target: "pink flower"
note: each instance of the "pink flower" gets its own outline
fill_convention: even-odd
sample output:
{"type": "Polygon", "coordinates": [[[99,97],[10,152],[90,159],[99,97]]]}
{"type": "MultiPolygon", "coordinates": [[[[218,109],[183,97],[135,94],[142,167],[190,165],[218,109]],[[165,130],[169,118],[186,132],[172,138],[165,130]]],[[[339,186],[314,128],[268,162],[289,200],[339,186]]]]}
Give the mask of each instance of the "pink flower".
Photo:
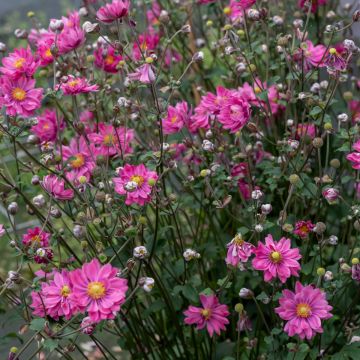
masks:
{"type": "Polygon", "coordinates": [[[38,136],[39,140],[43,142],[47,142],[49,141],[54,142],[57,137],[58,131],[62,131],[65,127],[64,119],[61,116],[57,121],[57,116],[55,110],[46,109],[42,114],[37,117],[38,123],[31,127],[31,132],[38,136]],[[58,127],[59,124],[59,129],[58,127]]]}
{"type": "Polygon", "coordinates": [[[320,5],[325,5],[327,2],[327,0],[311,0],[310,2],[306,0],[298,0],[298,6],[303,9],[307,11],[308,7],[305,5],[311,3],[311,12],[314,13],[315,13],[320,5]]]}
{"type": "Polygon", "coordinates": [[[353,280],[360,282],[360,264],[354,264],[356,265],[352,265],[351,272],[351,276],[353,280]]]}
{"type": "Polygon", "coordinates": [[[48,247],[49,245],[49,240],[52,234],[44,232],[41,228],[37,227],[36,227],[32,229],[28,229],[26,234],[23,235],[22,242],[26,247],[30,247],[30,246],[35,248],[44,247],[48,247]]]}
{"type": "Polygon", "coordinates": [[[349,109],[351,113],[352,118],[352,122],[355,123],[359,123],[360,121],[360,101],[352,100],[350,101],[349,102],[349,109]]]}
{"type": "Polygon", "coordinates": [[[48,248],[42,248],[42,247],[37,249],[35,254],[34,257],[34,261],[38,264],[47,264],[52,260],[54,255],[52,249],[48,248]]]}
{"type": "MultiPolygon", "coordinates": [[[[40,292],[32,291],[31,294],[32,302],[30,305],[30,306],[33,310],[32,314],[36,316],[43,317],[47,316],[46,311],[45,304],[44,300],[45,300],[43,295],[41,291],[40,292]]],[[[46,284],[44,283],[41,285],[43,286],[46,284]]]]}
{"type": "Polygon", "coordinates": [[[284,328],[285,332],[290,336],[298,335],[302,339],[307,339],[309,340],[318,333],[322,333],[323,329],[321,325],[321,320],[331,318],[332,314],[329,312],[333,309],[327,302],[325,293],[319,289],[315,288],[311,285],[303,286],[300,282],[296,282],[295,288],[295,292],[286,289],[282,291],[282,296],[279,300],[280,306],[274,310],[280,317],[287,322],[284,328]]]}
{"type": "Polygon", "coordinates": [[[357,142],[353,144],[353,149],[357,151],[351,153],[346,156],[346,159],[350,161],[352,164],[352,168],[358,170],[360,169],[360,140],[357,141],[357,142]]]}
{"type": "Polygon", "coordinates": [[[4,236],[6,232],[6,231],[3,224],[0,224],[0,238],[4,236]]]}
{"type": "Polygon", "coordinates": [[[56,199],[61,200],[71,200],[74,196],[74,191],[71,189],[65,189],[65,185],[64,180],[58,178],[57,176],[53,175],[46,175],[40,183],[42,187],[48,194],[56,199]]]}
{"type": "Polygon", "coordinates": [[[105,23],[111,23],[116,20],[118,19],[122,19],[124,17],[128,15],[128,14],[130,3],[128,0],[113,0],[111,4],[105,4],[107,5],[101,7],[96,13],[97,19],[105,23]]]}
{"type": "Polygon", "coordinates": [[[69,75],[68,78],[67,82],[57,85],[57,89],[61,89],[63,91],[64,95],[76,95],[82,93],[97,92],[99,89],[98,85],[90,85],[87,79],[85,78],[76,78],[72,75],[69,75]]]}
{"type": "Polygon", "coordinates": [[[155,31],[152,27],[148,27],[148,31],[146,33],[142,34],[139,35],[138,40],[134,42],[132,53],[134,59],[137,61],[141,60],[143,56],[150,56],[156,49],[159,43],[160,39],[160,38],[159,34],[155,32],[155,31]]]}
{"type": "Polygon", "coordinates": [[[109,319],[114,319],[121,306],[124,302],[127,289],[127,280],[117,277],[118,269],[113,267],[109,264],[102,266],[97,259],[93,259],[90,263],[83,264],[82,269],[76,269],[69,274],[73,287],[73,295],[81,311],[85,311],[89,314],[90,320],[96,323],[102,320],[109,319]]]}
{"type": "Polygon", "coordinates": [[[102,45],[104,46],[99,46],[94,52],[95,61],[94,62],[97,67],[109,73],[117,73],[118,71],[117,66],[119,63],[119,61],[123,59],[123,57],[115,52],[115,50],[112,46],[108,46],[102,45]]]}
{"type": "Polygon", "coordinates": [[[65,54],[77,48],[82,45],[85,41],[85,34],[80,25],[80,17],[78,12],[74,11],[75,12],[70,13],[68,18],[62,16],[62,20],[64,24],[64,28],[58,36],[57,43],[56,43],[59,49],[59,54],[65,54]]]}
{"type": "Polygon", "coordinates": [[[241,23],[243,21],[244,11],[238,4],[238,1],[236,0],[230,0],[230,2],[226,10],[225,14],[229,17],[232,22],[237,22],[241,23]]]}
{"type": "Polygon", "coordinates": [[[168,107],[167,118],[162,119],[162,123],[164,134],[171,134],[179,132],[188,121],[189,114],[188,107],[187,103],[185,101],[178,103],[175,107],[171,106],[168,107]]]}
{"type": "Polygon", "coordinates": [[[324,45],[320,45],[314,46],[310,39],[301,44],[300,48],[294,53],[294,59],[297,63],[299,70],[303,67],[305,71],[309,71],[312,67],[323,67],[325,58],[326,48],[324,45]]]}
{"type": "Polygon", "coordinates": [[[159,23],[159,18],[161,11],[161,7],[157,1],[153,1],[152,5],[150,10],[147,10],[146,15],[148,22],[153,25],[158,25],[159,23]]]}
{"type": "Polygon", "coordinates": [[[336,203],[340,195],[340,193],[338,189],[334,188],[327,188],[322,191],[322,194],[326,200],[327,200],[329,204],[333,204],[336,203]]]}
{"type": "Polygon", "coordinates": [[[37,45],[37,51],[36,53],[40,60],[40,66],[44,67],[54,62],[54,56],[51,51],[51,47],[53,46],[55,39],[53,38],[47,38],[47,39],[40,41],[37,45]]]}
{"type": "Polygon", "coordinates": [[[316,128],[314,124],[306,123],[303,124],[298,124],[296,130],[296,136],[294,136],[298,139],[301,139],[302,137],[307,136],[311,138],[313,140],[316,134],[316,128]]]}
{"type": "Polygon", "coordinates": [[[77,138],[79,139],[73,138],[68,146],[62,146],[62,151],[63,159],[67,164],[70,171],[66,171],[66,176],[68,180],[73,182],[78,180],[80,176],[85,176],[89,180],[92,172],[96,165],[93,158],[90,150],[90,146],[86,143],[83,137],[77,138]]]}
{"type": "Polygon", "coordinates": [[[235,267],[240,263],[238,262],[247,262],[249,258],[252,254],[254,252],[255,246],[249,243],[244,241],[241,235],[242,234],[237,234],[232,240],[228,245],[227,243],[228,250],[225,262],[226,261],[227,264],[230,264],[235,267]]]}
{"type": "Polygon", "coordinates": [[[229,324],[227,317],[229,313],[227,305],[219,304],[218,298],[214,295],[209,295],[209,296],[201,294],[200,299],[202,307],[195,307],[190,305],[188,309],[184,312],[185,318],[184,322],[188,325],[196,324],[198,330],[206,328],[211,338],[213,336],[214,332],[219,335],[221,330],[225,330],[225,325],[229,324]]]}
{"type": "Polygon", "coordinates": [[[84,317],[82,321],[80,326],[82,333],[87,334],[85,335],[90,335],[95,331],[96,323],[93,322],[90,318],[91,317],[84,317]]]}
{"type": "Polygon", "coordinates": [[[41,102],[42,98],[43,90],[42,88],[35,88],[35,80],[22,77],[16,80],[12,80],[11,78],[7,77],[1,77],[1,91],[2,95],[0,99],[0,103],[6,108],[6,114],[12,116],[16,116],[18,115],[27,117],[32,116],[35,110],[41,108],[41,102]]]}
{"type": "Polygon", "coordinates": [[[115,128],[111,125],[103,123],[98,123],[98,133],[90,133],[88,136],[89,140],[93,142],[96,146],[96,154],[104,156],[112,156],[123,153],[123,155],[128,154],[132,152],[131,143],[134,138],[134,130],[121,127],[115,128]]]}
{"type": "MultiPolygon", "coordinates": [[[[129,72],[128,77],[130,81],[135,81],[137,80],[145,84],[149,84],[153,82],[154,82],[155,78],[156,78],[151,63],[146,63],[137,68],[134,73],[130,73],[129,72]]],[[[151,57],[146,59],[151,59],[152,61],[151,57]]],[[[146,60],[149,61],[151,60],[146,60]]]]}
{"type": "Polygon", "coordinates": [[[243,11],[248,9],[257,2],[255,1],[257,0],[236,0],[235,2],[237,7],[243,11]]]}
{"type": "Polygon", "coordinates": [[[232,96],[226,103],[224,107],[220,111],[218,117],[218,121],[223,125],[224,129],[230,130],[231,133],[234,133],[242,129],[250,119],[250,106],[248,102],[239,96],[232,96]]]}
{"type": "Polygon", "coordinates": [[[61,273],[55,272],[53,281],[52,279],[49,284],[43,284],[41,291],[42,297],[45,307],[47,315],[51,316],[51,317],[56,320],[60,317],[63,316],[68,320],[78,311],[77,304],[74,298],[72,289],[72,285],[70,281],[69,274],[70,273],[63,269],[61,273]]]}
{"type": "Polygon", "coordinates": [[[10,77],[13,79],[17,79],[24,76],[29,78],[33,76],[38,66],[38,62],[35,59],[31,51],[29,46],[28,48],[24,48],[14,49],[14,52],[10,53],[8,57],[4,57],[2,60],[3,67],[0,67],[0,71],[5,75],[10,77]]]}
{"type": "Polygon", "coordinates": [[[298,261],[301,257],[298,248],[290,249],[291,243],[290,239],[283,237],[278,242],[274,241],[272,235],[268,234],[265,239],[265,245],[259,241],[258,246],[254,251],[255,257],[252,261],[253,269],[264,271],[264,280],[267,282],[272,280],[273,278],[278,277],[282,283],[285,283],[287,279],[292,275],[297,277],[300,269],[300,265],[298,261]]]}
{"type": "Polygon", "coordinates": [[[341,71],[345,70],[347,67],[347,60],[339,53],[335,47],[331,47],[333,48],[330,48],[324,60],[324,63],[330,70],[341,71]]]}
{"type": "Polygon", "coordinates": [[[298,221],[295,225],[295,227],[294,234],[297,235],[302,238],[306,238],[310,232],[314,229],[315,225],[309,220],[307,221],[298,221]]]}
{"type": "Polygon", "coordinates": [[[151,201],[151,195],[153,187],[155,184],[158,177],[156,172],[148,170],[143,164],[137,166],[126,164],[118,173],[120,177],[112,178],[115,185],[115,190],[118,194],[122,195],[126,195],[125,205],[138,204],[142,206],[151,201]]]}

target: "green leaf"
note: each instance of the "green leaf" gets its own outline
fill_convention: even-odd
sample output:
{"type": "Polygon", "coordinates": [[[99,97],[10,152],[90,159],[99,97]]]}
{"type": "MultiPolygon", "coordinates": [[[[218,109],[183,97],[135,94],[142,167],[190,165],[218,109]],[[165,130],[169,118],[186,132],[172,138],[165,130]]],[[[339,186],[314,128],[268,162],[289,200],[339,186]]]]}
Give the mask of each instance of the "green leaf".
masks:
{"type": "Polygon", "coordinates": [[[45,319],[39,318],[35,318],[37,319],[33,319],[30,324],[30,329],[34,330],[35,331],[39,331],[43,329],[45,324],[45,319]]]}
{"type": "Polygon", "coordinates": [[[49,351],[53,351],[57,348],[58,344],[58,341],[57,341],[53,339],[49,339],[49,338],[45,340],[43,344],[45,349],[48,349],[49,351]]]}
{"type": "Polygon", "coordinates": [[[183,295],[190,301],[193,302],[197,302],[198,300],[198,296],[197,292],[191,285],[187,284],[184,287],[183,285],[182,291],[183,295]]]}

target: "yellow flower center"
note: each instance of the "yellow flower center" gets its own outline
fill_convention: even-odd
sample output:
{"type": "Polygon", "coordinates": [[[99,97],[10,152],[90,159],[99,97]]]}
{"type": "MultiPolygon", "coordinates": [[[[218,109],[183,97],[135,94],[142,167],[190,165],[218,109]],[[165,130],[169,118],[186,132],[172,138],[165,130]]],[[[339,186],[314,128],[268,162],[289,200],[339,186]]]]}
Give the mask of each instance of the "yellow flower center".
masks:
{"type": "Polygon", "coordinates": [[[105,64],[110,65],[112,65],[114,63],[115,59],[112,55],[107,55],[105,59],[105,64]]]}
{"type": "Polygon", "coordinates": [[[68,85],[71,87],[74,87],[78,85],[79,81],[80,80],[73,80],[69,82],[68,81],[68,85]]]}
{"type": "Polygon", "coordinates": [[[108,134],[104,136],[103,142],[104,144],[109,146],[114,144],[115,143],[114,139],[115,141],[113,134],[108,134]]]}
{"type": "Polygon", "coordinates": [[[271,252],[270,256],[270,260],[275,263],[277,263],[281,261],[282,257],[280,253],[276,251],[272,252],[271,252]]]}
{"type": "Polygon", "coordinates": [[[13,66],[17,69],[20,69],[24,64],[26,61],[26,59],[24,58],[20,58],[16,60],[15,60],[13,65],[15,65],[13,66]]]}
{"type": "Polygon", "coordinates": [[[243,245],[244,241],[242,238],[243,237],[239,234],[237,234],[234,239],[234,243],[239,246],[243,245]]]}
{"type": "Polygon", "coordinates": [[[311,308],[308,304],[304,303],[300,303],[296,306],[296,310],[297,316],[298,316],[302,318],[308,318],[311,314],[311,308]]]}
{"type": "Polygon", "coordinates": [[[22,101],[26,98],[26,94],[25,90],[22,89],[18,87],[17,87],[12,90],[12,95],[13,99],[17,100],[18,101],[22,101]]]}
{"type": "Polygon", "coordinates": [[[106,292],[104,284],[101,282],[97,282],[90,282],[88,285],[87,289],[87,293],[92,299],[97,300],[103,297],[105,297],[104,296],[106,292]]]}
{"type": "Polygon", "coordinates": [[[177,121],[177,117],[175,114],[172,118],[171,116],[171,123],[175,123],[177,121]]]}
{"type": "Polygon", "coordinates": [[[152,57],[146,57],[145,62],[148,64],[154,63],[152,62],[154,61],[152,57]]]}
{"type": "Polygon", "coordinates": [[[206,308],[201,310],[201,314],[204,318],[205,320],[209,320],[209,319],[211,316],[211,309],[206,308]]]}
{"type": "Polygon", "coordinates": [[[34,243],[40,243],[41,241],[41,237],[39,235],[35,235],[31,237],[31,241],[34,243]]]}
{"type": "Polygon", "coordinates": [[[335,55],[337,52],[338,51],[334,48],[330,48],[329,51],[329,52],[331,55],[335,55]]]}
{"type": "Polygon", "coordinates": [[[82,167],[85,163],[85,159],[83,155],[80,153],[73,156],[73,160],[70,161],[72,168],[78,168],[82,167]]]}
{"type": "Polygon", "coordinates": [[[300,227],[300,231],[304,233],[308,233],[309,231],[308,227],[306,226],[308,225],[304,225],[300,227]]]}
{"type": "Polygon", "coordinates": [[[148,47],[147,43],[146,42],[145,40],[140,46],[140,47],[142,51],[146,51],[148,47]]]}
{"type": "Polygon", "coordinates": [[[225,15],[230,15],[232,12],[231,8],[229,7],[225,7],[223,11],[225,15]]]}
{"type": "Polygon", "coordinates": [[[261,88],[257,86],[255,86],[254,89],[255,93],[257,94],[261,93],[261,88]]]}
{"type": "Polygon", "coordinates": [[[51,50],[49,47],[45,52],[45,57],[50,58],[54,57],[53,56],[51,52],[51,50]]]}
{"type": "Polygon", "coordinates": [[[47,130],[50,129],[50,125],[47,123],[46,122],[43,126],[43,130],[47,130]]]}
{"type": "Polygon", "coordinates": [[[135,175],[131,177],[131,181],[132,181],[136,182],[138,186],[140,186],[144,183],[144,179],[143,177],[138,175],[135,175]]]}
{"type": "Polygon", "coordinates": [[[64,285],[61,289],[60,294],[61,292],[61,296],[66,297],[68,297],[70,295],[71,291],[69,287],[70,286],[64,285]]]}

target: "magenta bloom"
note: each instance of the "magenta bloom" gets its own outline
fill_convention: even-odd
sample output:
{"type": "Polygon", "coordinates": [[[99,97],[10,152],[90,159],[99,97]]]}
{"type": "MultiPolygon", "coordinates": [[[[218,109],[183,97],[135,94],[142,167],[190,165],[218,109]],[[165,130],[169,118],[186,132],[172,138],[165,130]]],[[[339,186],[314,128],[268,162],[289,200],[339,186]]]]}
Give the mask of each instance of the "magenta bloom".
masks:
{"type": "Polygon", "coordinates": [[[162,119],[162,123],[164,134],[171,134],[179,132],[188,121],[189,115],[188,104],[184,101],[180,102],[175,107],[171,106],[168,107],[167,118],[162,119]]]}
{"type": "Polygon", "coordinates": [[[270,281],[274,278],[278,277],[283,284],[291,276],[299,276],[298,272],[300,269],[300,265],[298,261],[301,257],[298,248],[291,249],[291,241],[285,237],[281,238],[278,242],[274,241],[272,235],[268,234],[265,239],[265,245],[259,241],[258,246],[254,251],[255,257],[252,261],[253,269],[264,271],[264,279],[266,282],[270,281]]]}
{"type": "Polygon", "coordinates": [[[294,54],[294,59],[297,63],[298,68],[301,69],[304,67],[304,70],[307,71],[314,67],[324,67],[324,62],[326,51],[326,47],[322,44],[315,46],[309,39],[301,44],[300,48],[294,54]]]}
{"type": "Polygon", "coordinates": [[[64,180],[61,179],[54,175],[46,175],[40,183],[42,187],[48,194],[56,199],[61,200],[71,200],[74,196],[74,191],[71,189],[65,189],[65,184],[64,180]]]}
{"type": "Polygon", "coordinates": [[[31,127],[31,132],[38,136],[39,140],[43,142],[47,142],[49,141],[54,142],[57,137],[58,131],[62,131],[65,127],[64,119],[59,116],[59,124],[57,122],[56,111],[54,110],[46,109],[42,114],[37,117],[38,123],[31,127]],[[59,125],[59,129],[58,126],[59,125]]]}
{"type": "Polygon", "coordinates": [[[85,34],[80,25],[80,17],[78,12],[74,11],[75,12],[70,13],[68,18],[62,16],[62,20],[64,24],[64,28],[59,35],[57,41],[57,45],[59,49],[59,54],[65,54],[75,49],[84,44],[85,40],[85,34]]]}
{"type": "MultiPolygon", "coordinates": [[[[315,13],[320,5],[325,5],[327,2],[327,0],[312,0],[311,3],[311,12],[314,13],[315,13]]],[[[298,0],[298,6],[303,9],[307,11],[308,8],[304,5],[307,3],[307,0],[298,0]]]]}
{"type": "Polygon", "coordinates": [[[151,63],[146,63],[137,68],[134,73],[130,73],[129,72],[128,77],[130,81],[139,81],[145,84],[149,84],[155,81],[155,74],[153,69],[151,63]]]}
{"type": "Polygon", "coordinates": [[[352,164],[352,168],[358,170],[360,169],[360,140],[357,141],[357,142],[353,144],[353,149],[357,151],[351,153],[346,156],[346,159],[350,161],[352,164]]]}
{"type": "Polygon", "coordinates": [[[239,96],[232,96],[226,103],[225,107],[221,109],[220,113],[218,117],[218,121],[223,125],[224,129],[230,130],[231,133],[234,133],[242,129],[250,119],[250,106],[248,102],[239,96]]]}
{"type": "Polygon", "coordinates": [[[5,236],[6,231],[3,224],[0,224],[0,239],[4,234],[5,236]]]}
{"type": "Polygon", "coordinates": [[[310,232],[314,229],[315,225],[309,220],[307,221],[300,221],[296,222],[295,227],[294,234],[297,235],[302,238],[306,238],[310,232]]]}
{"type": "Polygon", "coordinates": [[[0,99],[0,103],[6,108],[6,114],[12,116],[16,116],[18,115],[27,117],[33,115],[34,111],[41,107],[41,102],[42,98],[43,90],[42,88],[35,88],[35,80],[22,77],[16,80],[12,80],[11,78],[5,76],[1,78],[2,90],[1,88],[2,95],[0,99]]]}
{"type": "Polygon", "coordinates": [[[83,264],[82,269],[75,270],[69,274],[73,287],[73,295],[81,311],[87,311],[91,321],[96,322],[107,319],[114,319],[121,306],[125,300],[125,295],[128,288],[126,279],[122,279],[117,276],[118,270],[109,264],[102,266],[97,259],[93,259],[90,263],[83,264]]]}
{"type": "Polygon", "coordinates": [[[88,136],[89,140],[96,145],[96,155],[111,156],[117,155],[122,153],[123,155],[128,154],[132,152],[131,143],[134,138],[134,130],[121,127],[115,129],[112,125],[103,123],[98,123],[98,133],[90,133],[88,136]]]}
{"type": "Polygon", "coordinates": [[[294,136],[298,139],[301,139],[302,137],[307,136],[311,138],[313,140],[316,134],[316,128],[314,124],[306,123],[303,124],[298,124],[296,130],[296,136],[294,136]]]}
{"type": "Polygon", "coordinates": [[[108,46],[102,45],[104,46],[99,46],[94,52],[95,61],[94,62],[97,67],[109,73],[117,73],[118,71],[117,67],[118,63],[124,58],[121,55],[117,54],[112,46],[108,46]]]}
{"type": "Polygon", "coordinates": [[[332,314],[329,312],[333,309],[328,303],[326,299],[326,294],[319,289],[315,288],[311,285],[303,286],[300,282],[296,282],[295,288],[295,292],[283,289],[282,296],[279,300],[280,306],[274,310],[280,317],[287,322],[284,328],[285,332],[290,336],[298,335],[302,339],[306,338],[309,340],[318,333],[322,333],[323,329],[321,325],[321,320],[331,318],[332,314]]]}
{"type": "Polygon", "coordinates": [[[333,48],[330,48],[325,58],[324,63],[330,70],[341,71],[345,70],[347,67],[347,61],[342,55],[336,48],[332,47],[333,48]]]}
{"type": "Polygon", "coordinates": [[[227,243],[228,250],[225,262],[226,261],[227,264],[231,264],[232,266],[236,266],[241,262],[247,262],[249,258],[253,253],[255,248],[255,246],[250,243],[244,241],[241,235],[242,234],[237,234],[232,240],[228,245],[227,243]]]}
{"type": "Polygon", "coordinates": [[[116,20],[118,19],[122,19],[124,17],[128,15],[129,8],[131,3],[127,0],[113,0],[111,4],[107,4],[104,6],[100,7],[96,14],[97,15],[97,19],[105,23],[111,23],[116,20]]]}
{"type": "Polygon", "coordinates": [[[138,40],[134,42],[132,53],[134,59],[137,61],[141,60],[143,55],[146,56],[150,56],[156,49],[158,45],[160,40],[160,36],[159,35],[152,27],[148,27],[147,32],[139,35],[138,40]]]}
{"type": "Polygon", "coordinates": [[[72,293],[72,285],[70,281],[69,274],[70,273],[63,269],[61,273],[55,272],[53,281],[52,279],[49,284],[43,284],[41,291],[43,301],[44,301],[46,312],[47,314],[56,320],[63,315],[68,321],[77,311],[77,305],[72,293]]]}
{"type": "Polygon", "coordinates": [[[127,164],[119,171],[119,177],[113,179],[115,186],[115,190],[118,194],[122,195],[126,195],[125,205],[138,204],[142,206],[151,201],[151,196],[152,190],[158,178],[156,172],[149,170],[142,164],[136,166],[127,164]]]}
{"type": "Polygon", "coordinates": [[[334,188],[327,188],[322,191],[322,194],[326,200],[327,200],[329,204],[333,204],[336,203],[340,195],[340,193],[338,189],[334,188]]]}
{"type": "Polygon", "coordinates": [[[48,247],[49,245],[49,240],[52,234],[44,232],[40,227],[36,227],[32,229],[28,229],[26,234],[23,235],[22,242],[26,247],[30,247],[30,246],[35,248],[42,247],[48,247]]]}
{"type": "Polygon", "coordinates": [[[78,138],[80,139],[73,138],[68,146],[62,146],[62,151],[63,159],[67,164],[69,169],[70,170],[66,172],[66,176],[69,181],[76,181],[81,176],[85,176],[89,181],[92,171],[96,165],[93,158],[90,150],[83,137],[78,138]]]}
{"type": "Polygon", "coordinates": [[[54,56],[51,51],[51,47],[54,43],[54,37],[52,38],[48,38],[44,40],[39,41],[37,45],[37,51],[36,53],[39,58],[40,62],[40,66],[44,67],[54,62],[54,56]]]}
{"type": "Polygon", "coordinates": [[[85,78],[76,78],[72,75],[68,75],[68,81],[64,83],[57,85],[57,89],[61,89],[63,91],[64,95],[75,95],[83,93],[96,92],[100,89],[99,88],[98,85],[90,85],[87,79],[85,78]]]}
{"type": "MultiPolygon", "coordinates": [[[[30,305],[30,306],[33,310],[33,315],[41,317],[45,317],[47,315],[46,312],[44,297],[41,291],[40,292],[32,291],[31,294],[32,302],[30,305]]],[[[44,283],[43,282],[42,287],[46,284],[44,283]]]]}
{"type": "Polygon", "coordinates": [[[229,316],[229,313],[227,305],[219,304],[218,298],[214,295],[210,295],[208,296],[201,294],[200,299],[202,307],[195,307],[190,305],[188,309],[184,312],[185,318],[184,322],[188,325],[196,324],[198,330],[202,329],[206,327],[208,332],[211,337],[213,336],[214,332],[219,335],[221,330],[225,330],[226,326],[229,322],[226,316],[229,316]]]}
{"type": "Polygon", "coordinates": [[[243,11],[248,9],[257,2],[255,1],[257,0],[238,0],[234,2],[237,7],[243,11]]]}
{"type": "Polygon", "coordinates": [[[0,71],[5,75],[10,77],[13,79],[17,79],[22,76],[29,77],[29,78],[33,76],[38,66],[38,63],[33,56],[31,51],[29,47],[25,48],[14,49],[14,52],[10,53],[8,57],[4,57],[2,60],[3,67],[0,67],[0,71]]]}

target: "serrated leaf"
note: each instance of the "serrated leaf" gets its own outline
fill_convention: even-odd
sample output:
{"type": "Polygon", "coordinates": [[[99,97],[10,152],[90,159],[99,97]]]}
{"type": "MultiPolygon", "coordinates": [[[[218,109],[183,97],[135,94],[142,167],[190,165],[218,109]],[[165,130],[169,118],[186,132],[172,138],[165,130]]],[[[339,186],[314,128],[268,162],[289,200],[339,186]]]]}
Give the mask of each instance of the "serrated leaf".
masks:
{"type": "Polygon", "coordinates": [[[30,329],[34,330],[35,331],[39,331],[43,329],[45,324],[45,319],[39,318],[35,318],[37,319],[33,319],[30,324],[30,329]]]}

